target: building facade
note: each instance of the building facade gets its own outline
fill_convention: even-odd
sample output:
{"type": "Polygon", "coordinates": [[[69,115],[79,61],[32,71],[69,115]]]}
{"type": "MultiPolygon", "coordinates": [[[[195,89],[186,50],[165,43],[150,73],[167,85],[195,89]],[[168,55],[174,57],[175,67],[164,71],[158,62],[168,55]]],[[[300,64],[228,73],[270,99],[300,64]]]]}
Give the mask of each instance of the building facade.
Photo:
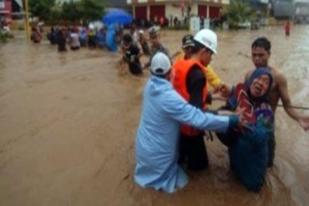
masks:
{"type": "Polygon", "coordinates": [[[15,19],[19,16],[17,15],[22,16],[23,14],[23,7],[22,0],[0,0],[0,19],[7,21],[5,22],[9,22],[13,19],[15,19]]]}
{"type": "Polygon", "coordinates": [[[0,0],[0,19],[2,19],[6,21],[10,21],[12,16],[12,0],[0,0]]]}
{"type": "Polygon", "coordinates": [[[187,17],[194,16],[198,16],[204,18],[209,18],[211,19],[220,17],[221,13],[221,9],[225,6],[229,4],[229,0],[127,0],[127,4],[131,6],[132,8],[134,18],[138,20],[142,20],[155,21],[161,18],[172,19],[176,17],[181,20],[187,17]]]}
{"type": "Polygon", "coordinates": [[[290,18],[292,17],[294,12],[293,1],[287,0],[273,0],[272,3],[272,8],[273,16],[276,18],[290,18]]]}
{"type": "MultiPolygon", "coordinates": [[[[105,0],[104,3],[104,5],[108,8],[122,8],[126,9],[128,8],[127,1],[128,0],[111,0],[109,1],[105,0]]],[[[56,0],[56,2],[61,3],[68,2],[72,2],[70,1],[77,2],[81,0],[79,0],[56,0]]]]}

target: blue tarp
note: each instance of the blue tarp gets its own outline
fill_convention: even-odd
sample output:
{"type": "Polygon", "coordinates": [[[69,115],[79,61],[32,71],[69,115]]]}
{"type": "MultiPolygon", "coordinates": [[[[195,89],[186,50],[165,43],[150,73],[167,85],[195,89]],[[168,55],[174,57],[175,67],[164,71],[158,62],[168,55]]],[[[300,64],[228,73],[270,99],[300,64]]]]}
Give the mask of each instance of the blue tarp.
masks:
{"type": "Polygon", "coordinates": [[[106,44],[109,50],[113,52],[116,52],[117,51],[116,34],[116,25],[112,24],[108,26],[106,34],[106,44]]]}
{"type": "Polygon", "coordinates": [[[106,14],[102,19],[103,23],[108,25],[113,24],[119,24],[126,25],[131,24],[131,23],[133,19],[132,15],[125,11],[121,9],[109,9],[106,14]]]}

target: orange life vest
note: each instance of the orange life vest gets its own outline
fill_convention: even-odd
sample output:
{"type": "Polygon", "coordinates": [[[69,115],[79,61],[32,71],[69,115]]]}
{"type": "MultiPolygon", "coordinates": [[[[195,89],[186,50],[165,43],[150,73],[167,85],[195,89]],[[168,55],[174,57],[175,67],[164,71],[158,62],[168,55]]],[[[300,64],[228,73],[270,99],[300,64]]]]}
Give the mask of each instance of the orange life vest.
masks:
{"type": "MultiPolygon", "coordinates": [[[[186,84],[187,75],[194,65],[197,65],[200,69],[205,75],[205,71],[206,67],[196,60],[192,59],[184,60],[186,59],[182,59],[178,60],[174,63],[172,71],[171,82],[175,90],[188,102],[190,99],[190,95],[187,89],[186,84]]],[[[201,131],[190,126],[186,125],[182,125],[181,128],[181,133],[187,136],[195,136],[201,133],[201,131]]],[[[207,83],[206,83],[203,90],[203,109],[206,109],[206,100],[208,93],[207,83]]]]}

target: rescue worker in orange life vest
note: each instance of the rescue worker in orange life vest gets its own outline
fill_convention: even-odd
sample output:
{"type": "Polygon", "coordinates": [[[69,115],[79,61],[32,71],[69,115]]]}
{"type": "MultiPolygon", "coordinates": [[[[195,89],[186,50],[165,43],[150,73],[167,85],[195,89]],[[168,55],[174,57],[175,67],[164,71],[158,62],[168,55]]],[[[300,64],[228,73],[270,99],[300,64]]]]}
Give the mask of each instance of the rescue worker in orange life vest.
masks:
{"type": "MultiPolygon", "coordinates": [[[[203,29],[196,34],[193,39],[194,46],[191,50],[192,54],[191,58],[178,60],[173,66],[172,77],[171,81],[174,87],[179,94],[192,105],[205,110],[206,108],[206,102],[208,94],[207,81],[205,73],[205,68],[210,62],[213,54],[217,52],[217,35],[212,31],[208,29],[203,29]]],[[[179,162],[182,163],[186,163],[189,170],[202,170],[208,168],[208,160],[207,153],[203,138],[204,132],[191,127],[187,125],[182,125],[181,129],[179,162]]]]}
{"type": "MultiPolygon", "coordinates": [[[[204,67],[207,68],[204,70],[207,80],[207,84],[212,88],[214,93],[219,93],[221,94],[223,98],[228,98],[231,90],[228,85],[227,85],[223,82],[210,64],[204,67]]],[[[188,34],[183,37],[182,42],[182,50],[184,51],[179,52],[179,51],[175,53],[173,57],[175,60],[175,62],[180,60],[183,59],[187,59],[191,58],[192,54],[192,50],[194,47],[194,39],[193,41],[194,36],[190,34],[188,34]]]]}

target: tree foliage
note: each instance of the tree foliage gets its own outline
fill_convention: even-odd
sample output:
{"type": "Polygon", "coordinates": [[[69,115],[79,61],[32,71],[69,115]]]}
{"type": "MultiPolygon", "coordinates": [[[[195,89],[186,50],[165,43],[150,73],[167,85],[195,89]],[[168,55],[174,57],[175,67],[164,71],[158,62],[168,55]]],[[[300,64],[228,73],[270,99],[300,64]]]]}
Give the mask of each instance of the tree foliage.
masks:
{"type": "Polygon", "coordinates": [[[61,4],[57,4],[54,0],[30,0],[29,5],[32,16],[40,17],[40,19],[54,23],[58,21],[62,21],[74,23],[79,22],[87,22],[100,19],[104,13],[104,4],[102,0],[87,0],[73,1],[65,2],[61,4]]]}
{"type": "Polygon", "coordinates": [[[228,24],[233,28],[237,28],[240,24],[246,22],[251,21],[254,15],[252,10],[247,0],[231,0],[229,5],[224,12],[225,15],[227,19],[228,24]]]}
{"type": "Polygon", "coordinates": [[[72,1],[68,2],[64,2],[62,6],[61,18],[66,21],[73,22],[79,22],[77,21],[81,20],[82,14],[81,16],[82,12],[80,6],[80,2],[76,3],[72,1]]]}
{"type": "Polygon", "coordinates": [[[101,19],[102,16],[104,12],[104,3],[103,5],[102,1],[94,0],[81,0],[80,4],[81,10],[81,15],[84,21],[88,22],[89,21],[101,19]]]}
{"type": "Polygon", "coordinates": [[[49,19],[49,17],[51,13],[51,8],[55,6],[55,0],[29,0],[29,9],[32,16],[35,16],[40,18],[41,19],[45,20],[49,19]]]}

